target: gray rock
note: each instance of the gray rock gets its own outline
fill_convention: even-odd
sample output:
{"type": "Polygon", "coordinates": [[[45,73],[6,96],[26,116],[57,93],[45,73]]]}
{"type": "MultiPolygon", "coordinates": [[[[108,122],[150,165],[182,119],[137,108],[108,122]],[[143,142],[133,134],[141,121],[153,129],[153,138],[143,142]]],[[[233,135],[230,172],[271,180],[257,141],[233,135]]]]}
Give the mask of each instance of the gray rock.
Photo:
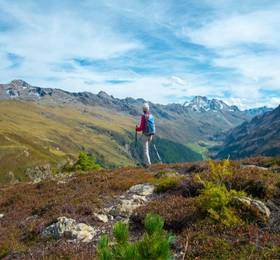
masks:
{"type": "Polygon", "coordinates": [[[25,173],[33,182],[33,183],[37,183],[41,182],[41,181],[52,177],[53,173],[52,175],[51,165],[49,164],[44,164],[46,165],[38,166],[37,166],[33,168],[28,168],[25,173]]]}
{"type": "Polygon", "coordinates": [[[125,194],[120,197],[118,202],[115,206],[110,208],[109,212],[111,216],[117,217],[121,217],[125,219],[128,219],[131,215],[135,209],[139,207],[149,200],[149,197],[153,194],[155,187],[154,185],[148,184],[139,184],[131,187],[125,194]]]}
{"type": "Polygon", "coordinates": [[[167,169],[163,171],[160,171],[157,173],[155,175],[156,178],[167,177],[176,177],[180,176],[180,174],[174,170],[172,169],[167,169]]]}
{"type": "Polygon", "coordinates": [[[254,169],[266,171],[270,169],[268,168],[262,167],[255,165],[241,165],[241,168],[244,169],[254,169]]]}
{"type": "Polygon", "coordinates": [[[132,199],[123,199],[125,200],[121,200],[116,209],[115,213],[122,216],[130,216],[134,210],[140,206],[141,204],[141,203],[132,199]]]}
{"type": "Polygon", "coordinates": [[[250,197],[234,197],[232,200],[232,204],[237,207],[243,209],[241,210],[246,210],[251,212],[256,218],[256,219],[260,219],[262,221],[267,222],[270,218],[271,213],[269,209],[262,201],[249,198],[250,197]]]}
{"type": "Polygon", "coordinates": [[[42,237],[46,238],[50,238],[59,239],[64,237],[65,238],[73,241],[86,243],[91,242],[96,234],[96,230],[92,227],[83,223],[77,223],[74,219],[63,217],[59,217],[55,223],[49,226],[45,229],[44,229],[42,233],[42,237]]]}
{"type": "Polygon", "coordinates": [[[131,187],[128,191],[128,193],[134,194],[142,196],[148,196],[152,194],[153,194],[154,190],[154,185],[148,184],[137,184],[139,185],[135,185],[131,187]]]}
{"type": "Polygon", "coordinates": [[[100,214],[94,213],[94,216],[100,221],[104,223],[107,223],[109,220],[108,216],[104,214],[100,214]]]}

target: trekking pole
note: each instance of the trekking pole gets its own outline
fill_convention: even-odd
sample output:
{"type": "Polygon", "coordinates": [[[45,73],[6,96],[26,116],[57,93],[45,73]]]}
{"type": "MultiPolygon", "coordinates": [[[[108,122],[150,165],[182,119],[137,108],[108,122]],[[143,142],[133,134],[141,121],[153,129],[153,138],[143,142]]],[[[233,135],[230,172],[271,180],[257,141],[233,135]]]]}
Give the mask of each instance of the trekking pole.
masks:
{"type": "Polygon", "coordinates": [[[160,164],[163,164],[162,160],[159,154],[155,144],[154,143],[154,148],[158,158],[160,162],[160,164]]]}
{"type": "Polygon", "coordinates": [[[136,130],[135,133],[135,143],[134,141],[135,145],[134,150],[135,155],[134,153],[135,157],[135,158],[137,162],[138,167],[140,164],[139,154],[138,154],[137,150],[138,138],[138,134],[136,130]]]}
{"type": "Polygon", "coordinates": [[[137,131],[135,131],[135,149],[137,146],[138,138],[137,131]]]}

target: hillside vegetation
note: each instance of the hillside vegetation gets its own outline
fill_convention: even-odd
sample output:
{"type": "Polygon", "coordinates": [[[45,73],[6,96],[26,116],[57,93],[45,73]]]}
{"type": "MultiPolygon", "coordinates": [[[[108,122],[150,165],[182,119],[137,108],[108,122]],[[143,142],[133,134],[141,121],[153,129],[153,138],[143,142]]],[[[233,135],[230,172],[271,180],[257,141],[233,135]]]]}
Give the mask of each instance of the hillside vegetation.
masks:
{"type": "MultiPolygon", "coordinates": [[[[3,100],[0,103],[0,162],[1,166],[0,173],[0,183],[4,183],[27,179],[26,170],[41,165],[50,164],[54,171],[58,169],[68,162],[75,161],[81,151],[93,154],[101,165],[105,167],[136,165],[137,161],[141,161],[142,155],[142,146],[140,134],[136,147],[134,141],[134,131],[136,119],[130,115],[97,106],[87,106],[80,104],[51,104],[47,102],[38,103],[33,101],[3,100]]],[[[182,144],[177,143],[173,140],[168,140],[160,135],[153,142],[158,146],[162,159],[166,162],[178,162],[199,160],[203,158],[201,155],[182,144]]],[[[154,149],[151,146],[153,163],[158,161],[154,149]]]]}
{"type": "Polygon", "coordinates": [[[97,108],[92,109],[81,106],[77,108],[70,105],[55,106],[41,105],[32,102],[8,101],[1,101],[0,104],[0,162],[1,166],[0,179],[9,178],[8,173],[11,170],[15,175],[15,177],[20,179],[24,177],[23,172],[29,167],[50,163],[56,166],[58,163],[62,164],[69,160],[77,158],[79,152],[85,150],[93,153],[102,161],[106,159],[106,165],[133,165],[134,161],[129,152],[122,144],[130,142],[126,129],[133,129],[132,118],[97,108]],[[107,130],[107,134],[100,134],[98,128],[103,128],[107,130]],[[113,134],[115,138],[111,138],[113,134]]]}
{"type": "Polygon", "coordinates": [[[280,162],[279,158],[252,158],[241,161],[207,162],[161,165],[155,165],[149,170],[131,167],[112,170],[103,170],[80,173],[59,180],[47,180],[37,183],[21,183],[0,188],[0,258],[41,259],[94,259],[98,257],[96,247],[100,241],[103,250],[99,249],[101,254],[130,255],[154,255],[154,259],[161,255],[169,256],[167,237],[172,236],[170,252],[175,259],[280,259],[280,238],[279,234],[280,212],[280,180],[279,176],[280,162]],[[155,245],[164,242],[165,248],[157,251],[155,245]],[[159,216],[162,221],[156,217],[146,219],[148,213],[159,216]],[[106,243],[108,239],[112,241],[117,238],[118,244],[106,243]],[[84,232],[82,237],[76,236],[81,228],[84,232]],[[128,231],[126,226],[118,220],[130,223],[128,231]],[[100,240],[103,234],[108,235],[107,240],[100,240]],[[144,225],[146,232],[154,230],[143,237],[144,225]],[[153,240],[154,235],[159,237],[157,241],[153,240]],[[111,235],[114,226],[114,239],[111,235]],[[78,232],[75,225],[79,225],[78,232]],[[163,222],[165,231],[162,230],[163,222]]]}

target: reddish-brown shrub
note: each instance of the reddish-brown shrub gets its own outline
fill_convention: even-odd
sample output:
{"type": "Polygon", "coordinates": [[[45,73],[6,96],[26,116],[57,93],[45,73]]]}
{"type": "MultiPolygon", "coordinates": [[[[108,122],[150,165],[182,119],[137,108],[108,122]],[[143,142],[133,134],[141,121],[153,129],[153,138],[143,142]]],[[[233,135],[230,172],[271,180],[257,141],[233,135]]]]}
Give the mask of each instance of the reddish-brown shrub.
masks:
{"type": "Polygon", "coordinates": [[[240,191],[244,191],[251,196],[256,197],[262,199],[267,199],[277,195],[279,189],[278,185],[280,181],[280,176],[277,175],[266,170],[262,170],[251,168],[241,169],[235,172],[232,176],[228,176],[225,180],[226,187],[240,191]]]}
{"type": "Polygon", "coordinates": [[[187,197],[195,197],[200,195],[201,191],[203,188],[203,184],[197,180],[196,179],[194,176],[192,176],[184,180],[181,184],[177,189],[177,190],[182,196],[187,197]]]}
{"type": "Polygon", "coordinates": [[[181,196],[171,195],[167,195],[160,198],[150,202],[146,205],[139,208],[135,211],[131,218],[134,222],[142,225],[146,215],[149,213],[157,214],[163,217],[165,221],[165,225],[166,229],[179,230],[183,228],[197,219],[199,215],[198,210],[196,206],[196,199],[192,198],[187,199],[181,196]]]}

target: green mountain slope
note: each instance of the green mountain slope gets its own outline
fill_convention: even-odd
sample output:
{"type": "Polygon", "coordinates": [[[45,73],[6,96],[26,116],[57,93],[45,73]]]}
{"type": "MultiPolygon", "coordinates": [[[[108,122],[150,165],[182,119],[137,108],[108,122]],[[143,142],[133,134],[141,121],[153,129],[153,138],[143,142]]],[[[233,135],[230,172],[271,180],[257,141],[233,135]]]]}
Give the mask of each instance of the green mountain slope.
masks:
{"type": "MultiPolygon", "coordinates": [[[[136,118],[129,115],[107,109],[97,106],[91,107],[80,104],[71,105],[67,104],[63,105],[51,105],[41,103],[11,100],[1,100],[0,105],[0,163],[1,167],[0,174],[0,182],[8,182],[11,176],[8,172],[12,172],[18,180],[25,178],[24,172],[27,168],[50,163],[55,166],[60,165],[76,158],[80,151],[85,151],[93,153],[103,165],[108,167],[113,166],[125,166],[134,165],[137,163],[135,159],[142,157],[141,147],[141,143],[139,142],[135,151],[133,127],[135,127],[136,118]]],[[[185,146],[164,138],[158,137],[154,139],[165,162],[200,160],[202,156],[185,146]]],[[[154,152],[152,151],[153,162],[157,162],[154,152]]]]}
{"type": "Polygon", "coordinates": [[[229,156],[234,159],[242,158],[246,157],[262,155],[267,156],[275,156],[280,155],[280,106],[277,108],[270,112],[254,117],[250,122],[246,122],[230,131],[226,137],[222,146],[214,148],[213,151],[216,152],[216,158],[225,158],[229,156]]]}

